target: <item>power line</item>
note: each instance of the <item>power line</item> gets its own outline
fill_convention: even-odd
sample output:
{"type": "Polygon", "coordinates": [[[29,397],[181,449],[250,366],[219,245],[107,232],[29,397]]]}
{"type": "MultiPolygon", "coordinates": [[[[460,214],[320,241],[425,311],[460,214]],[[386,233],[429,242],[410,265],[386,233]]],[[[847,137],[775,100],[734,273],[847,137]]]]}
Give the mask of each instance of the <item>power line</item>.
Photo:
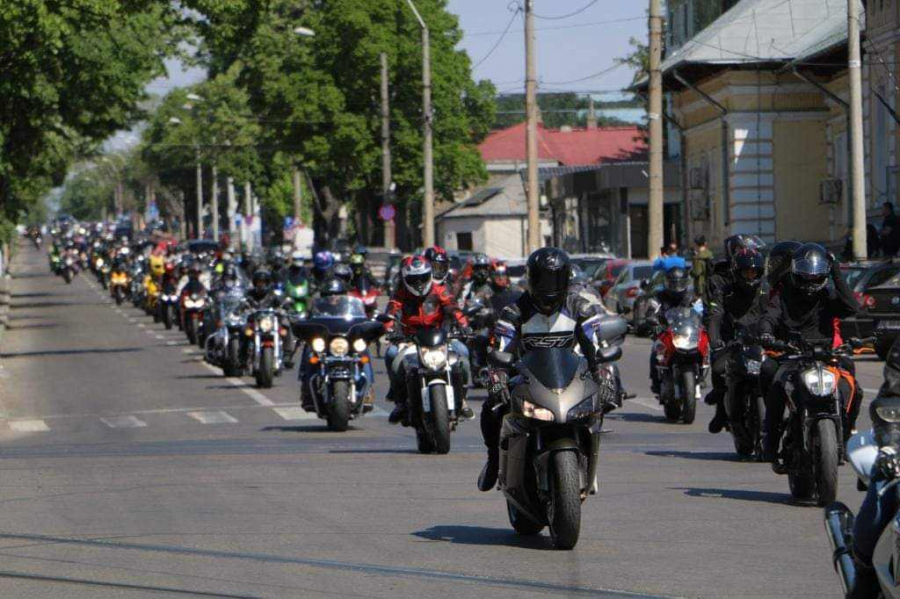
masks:
{"type": "MultiPolygon", "coordinates": [[[[551,81],[547,82],[548,85],[566,85],[585,81],[598,78],[622,67],[624,63],[618,63],[605,69],[584,77],[568,81],[556,82],[551,81]]],[[[542,85],[546,83],[541,81],[542,85]]]]}
{"type": "Polygon", "coordinates": [[[597,3],[600,0],[591,0],[590,2],[581,8],[571,13],[565,15],[553,16],[542,16],[534,13],[535,18],[546,20],[563,20],[575,16],[584,12],[597,3]]]}
{"type": "Polygon", "coordinates": [[[516,6],[511,19],[495,43],[485,56],[476,64],[471,68],[474,70],[480,67],[483,63],[489,59],[503,41],[514,21],[521,11],[521,7],[516,6]]]}
{"type": "MultiPolygon", "coordinates": [[[[614,24],[646,20],[645,16],[614,19],[567,25],[563,25],[547,27],[535,28],[535,32],[546,31],[565,30],[578,28],[591,27],[602,25],[614,24]]],[[[490,35],[496,35],[503,32],[499,30],[493,31],[486,31],[470,33],[465,33],[465,37],[474,37],[490,35]]],[[[514,32],[520,33],[525,30],[515,30],[514,32]]]]}

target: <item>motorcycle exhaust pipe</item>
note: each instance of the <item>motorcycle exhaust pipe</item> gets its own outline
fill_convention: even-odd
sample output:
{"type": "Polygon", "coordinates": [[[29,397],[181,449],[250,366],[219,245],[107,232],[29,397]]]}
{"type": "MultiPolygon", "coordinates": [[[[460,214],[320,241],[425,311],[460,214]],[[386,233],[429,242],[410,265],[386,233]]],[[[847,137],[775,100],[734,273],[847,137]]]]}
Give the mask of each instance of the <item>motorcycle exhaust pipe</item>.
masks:
{"type": "Polygon", "coordinates": [[[833,564],[836,571],[840,576],[843,589],[846,597],[855,588],[857,577],[857,568],[852,556],[852,552],[848,546],[845,531],[853,530],[854,516],[847,506],[840,502],[834,502],[825,509],[824,525],[833,551],[833,564]]]}

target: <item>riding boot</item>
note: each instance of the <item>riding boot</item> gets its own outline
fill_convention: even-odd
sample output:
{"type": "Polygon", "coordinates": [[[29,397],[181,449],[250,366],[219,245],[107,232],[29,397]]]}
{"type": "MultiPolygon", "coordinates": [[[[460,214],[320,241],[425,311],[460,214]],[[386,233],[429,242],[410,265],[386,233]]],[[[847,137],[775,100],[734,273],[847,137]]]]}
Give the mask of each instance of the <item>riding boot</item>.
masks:
{"type": "MultiPolygon", "coordinates": [[[[723,430],[728,424],[728,416],[722,401],[716,402],[716,411],[714,417],[708,425],[708,429],[711,434],[717,434],[723,430]]],[[[707,397],[712,394],[711,392],[707,397]]]]}
{"type": "Polygon", "coordinates": [[[499,447],[493,446],[488,448],[488,452],[487,460],[478,478],[478,489],[483,492],[491,491],[497,484],[499,469],[499,447]]]}
{"type": "Polygon", "coordinates": [[[402,402],[397,398],[395,407],[389,416],[389,423],[395,425],[402,422],[405,422],[407,418],[407,406],[405,400],[402,402]]]}
{"type": "Polygon", "coordinates": [[[763,461],[766,462],[773,463],[773,469],[778,456],[778,448],[781,436],[781,431],[782,427],[780,423],[772,426],[770,428],[766,433],[763,440],[763,461]]]}

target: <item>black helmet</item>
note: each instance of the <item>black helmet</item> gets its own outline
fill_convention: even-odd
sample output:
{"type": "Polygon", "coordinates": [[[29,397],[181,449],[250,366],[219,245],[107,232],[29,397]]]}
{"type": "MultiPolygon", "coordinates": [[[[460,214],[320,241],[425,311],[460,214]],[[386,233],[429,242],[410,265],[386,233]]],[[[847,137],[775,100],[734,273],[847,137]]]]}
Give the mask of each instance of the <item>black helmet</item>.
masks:
{"type": "Polygon", "coordinates": [[[828,253],[821,245],[814,243],[806,243],[794,252],[791,263],[791,275],[793,285],[800,291],[810,295],[819,292],[826,286],[831,268],[831,260],[828,253]]]}
{"type": "Polygon", "coordinates": [[[765,261],[762,255],[756,249],[743,249],[738,252],[732,260],[732,268],[733,280],[741,287],[748,290],[758,288],[762,280],[763,275],[765,271],[765,261]]]}
{"type": "Polygon", "coordinates": [[[894,394],[894,390],[890,388],[891,381],[887,380],[878,395],[870,404],[869,412],[872,423],[875,440],[879,447],[891,446],[895,448],[900,447],[900,396],[894,394]]]}
{"type": "Polygon", "coordinates": [[[479,283],[484,283],[490,278],[491,264],[490,260],[484,253],[479,253],[472,256],[471,260],[472,270],[472,276],[475,281],[479,283]]]}
{"type": "Polygon", "coordinates": [[[445,250],[439,246],[434,246],[425,250],[424,257],[430,262],[432,269],[432,274],[434,281],[440,284],[444,283],[449,272],[449,258],[445,250]]]}
{"type": "Polygon", "coordinates": [[[547,247],[534,251],[529,257],[527,263],[527,288],[532,301],[543,314],[550,314],[558,310],[565,300],[569,285],[571,273],[571,263],[567,253],[557,248],[547,247]]]}
{"type": "Polygon", "coordinates": [[[344,281],[334,277],[327,280],[322,286],[320,290],[320,297],[326,297],[339,295],[343,295],[347,293],[347,289],[344,281]]]}
{"type": "Polygon", "coordinates": [[[665,290],[671,294],[680,296],[687,292],[689,284],[689,278],[686,270],[680,267],[673,267],[668,270],[665,275],[665,290]]]}
{"type": "Polygon", "coordinates": [[[266,270],[261,269],[254,272],[252,280],[253,286],[258,289],[262,289],[268,286],[271,281],[271,277],[270,273],[266,270]]]}
{"type": "Polygon", "coordinates": [[[765,247],[765,243],[758,237],[753,235],[738,234],[729,237],[724,241],[725,255],[727,260],[731,262],[736,254],[742,249],[751,249],[760,250],[765,247]]]}
{"type": "Polygon", "coordinates": [[[768,255],[767,262],[767,280],[771,286],[777,285],[790,270],[790,266],[793,255],[801,246],[800,242],[792,241],[784,241],[776,244],[772,247],[768,255]]]}
{"type": "Polygon", "coordinates": [[[238,272],[236,267],[232,264],[228,264],[224,269],[222,276],[222,280],[226,287],[232,287],[236,286],[239,280],[238,272]]]}
{"type": "Polygon", "coordinates": [[[351,268],[347,265],[342,263],[339,263],[334,266],[332,271],[333,277],[339,279],[345,283],[349,283],[352,279],[353,275],[351,268]]]}

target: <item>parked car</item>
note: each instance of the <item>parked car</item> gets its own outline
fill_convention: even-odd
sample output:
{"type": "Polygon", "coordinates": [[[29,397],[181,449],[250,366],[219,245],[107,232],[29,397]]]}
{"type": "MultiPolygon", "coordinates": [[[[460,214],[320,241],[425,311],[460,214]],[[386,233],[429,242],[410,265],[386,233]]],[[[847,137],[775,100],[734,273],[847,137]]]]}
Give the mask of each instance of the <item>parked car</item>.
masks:
{"type": "Polygon", "coordinates": [[[875,300],[871,293],[873,289],[887,283],[900,274],[900,261],[875,261],[871,262],[858,262],[842,264],[842,271],[860,306],[860,312],[855,316],[841,321],[841,332],[844,337],[853,337],[864,338],[871,337],[874,333],[874,325],[873,318],[870,312],[875,306],[875,300]]]}
{"type": "Polygon", "coordinates": [[[522,286],[524,277],[526,273],[527,262],[527,258],[513,258],[506,260],[507,266],[507,273],[510,279],[511,285],[518,286],[522,286]]]}
{"type": "MultiPolygon", "coordinates": [[[[867,291],[867,308],[865,314],[871,320],[875,338],[875,351],[881,359],[886,358],[895,339],[900,333],[900,274],[893,277],[883,284],[872,288],[867,291]]],[[[850,335],[844,332],[845,337],[850,335]]]]}
{"type": "Polygon", "coordinates": [[[630,261],[626,259],[616,259],[607,259],[599,268],[595,269],[591,277],[591,284],[595,287],[602,297],[605,297],[610,290],[614,287],[619,276],[628,265],[630,261]]]}
{"type": "Polygon", "coordinates": [[[631,311],[636,297],[640,294],[641,281],[650,280],[653,276],[652,262],[644,260],[630,262],[622,268],[612,287],[605,297],[606,304],[609,309],[624,314],[631,311]]]}

